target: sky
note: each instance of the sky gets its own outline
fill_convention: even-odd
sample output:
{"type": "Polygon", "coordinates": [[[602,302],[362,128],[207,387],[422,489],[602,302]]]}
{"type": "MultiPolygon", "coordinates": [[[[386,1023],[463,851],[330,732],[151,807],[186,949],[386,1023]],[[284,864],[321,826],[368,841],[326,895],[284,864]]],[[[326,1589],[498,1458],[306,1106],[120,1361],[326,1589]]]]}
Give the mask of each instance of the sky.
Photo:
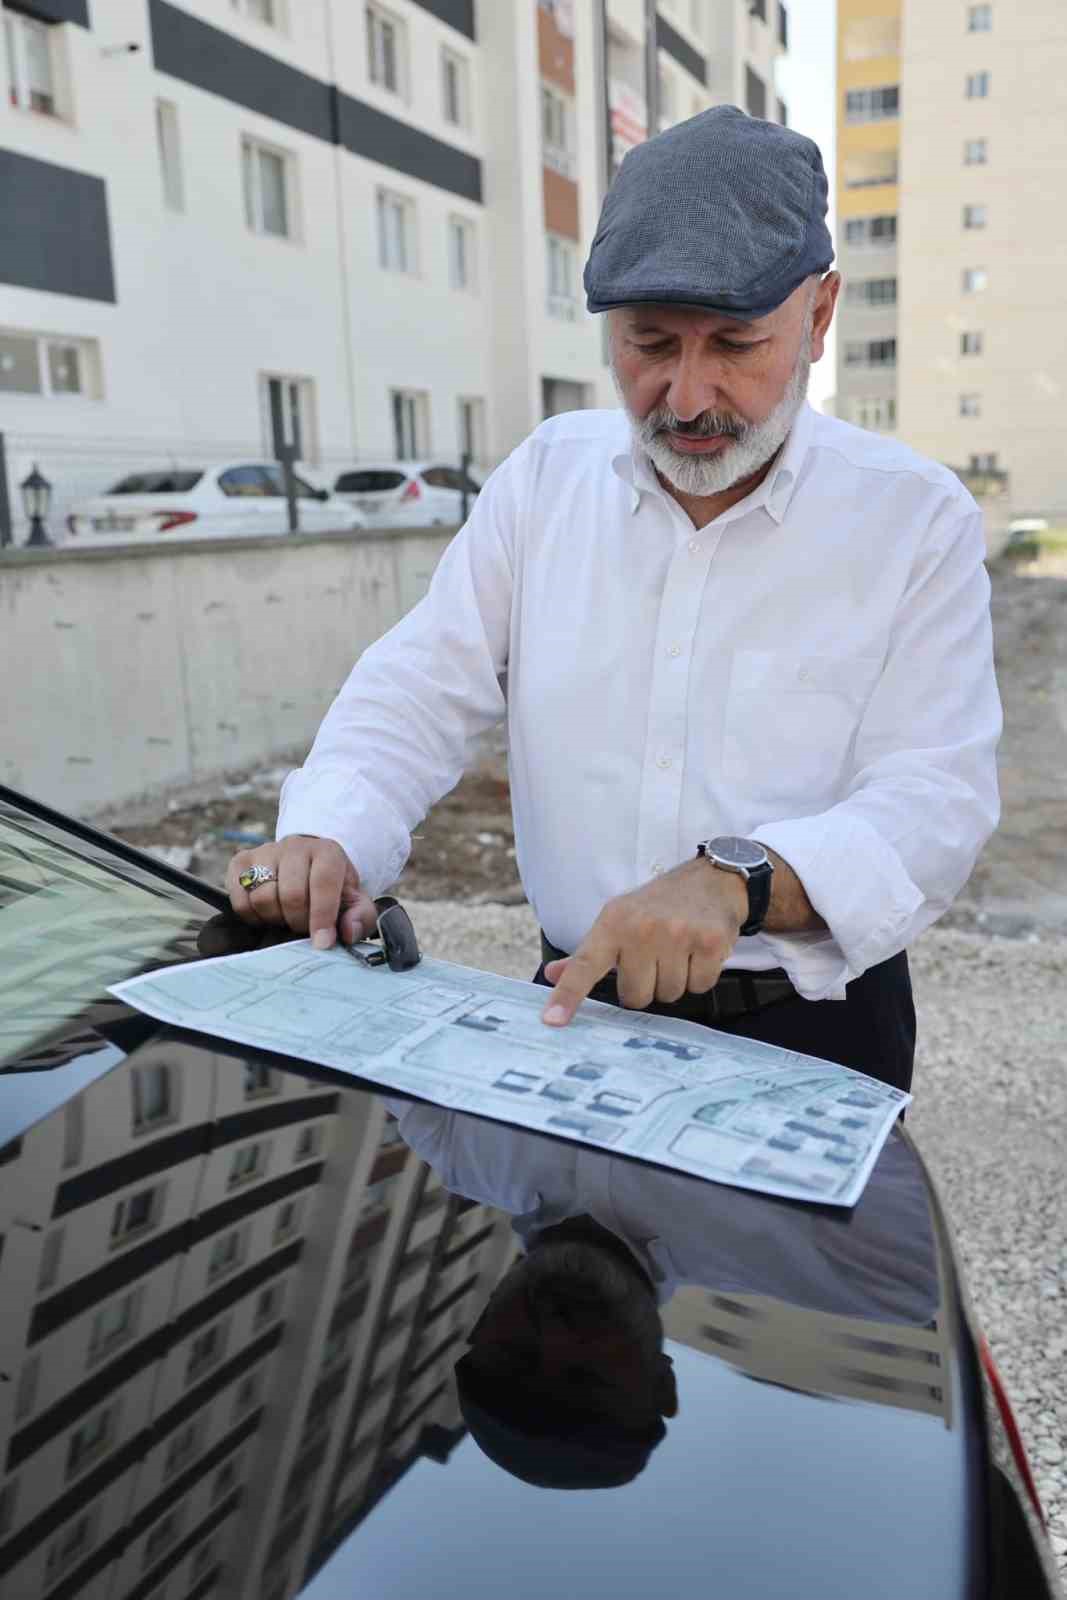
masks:
{"type": "MultiPolygon", "coordinates": [[[[835,0],[786,0],[790,26],[790,48],[788,58],[782,61],[778,70],[778,89],[788,104],[790,125],[819,143],[830,182],[831,230],[835,232],[833,213],[835,161],[835,38],[836,12],[835,0]]],[[[833,332],[822,362],[813,368],[809,393],[812,402],[818,409],[835,390],[833,332]]]]}

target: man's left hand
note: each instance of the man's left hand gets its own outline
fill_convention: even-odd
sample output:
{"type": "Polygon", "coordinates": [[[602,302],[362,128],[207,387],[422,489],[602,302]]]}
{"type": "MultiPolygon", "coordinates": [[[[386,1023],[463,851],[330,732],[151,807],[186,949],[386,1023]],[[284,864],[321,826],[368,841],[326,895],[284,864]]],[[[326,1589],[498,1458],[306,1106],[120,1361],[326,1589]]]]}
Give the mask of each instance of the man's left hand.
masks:
{"type": "Polygon", "coordinates": [[[546,965],[545,977],[556,986],[542,1017],[547,1024],[565,1026],[599,980],[616,968],[619,999],[624,1008],[643,1009],[654,1001],[675,1002],[686,992],[703,993],[714,987],[748,916],[748,893],[742,877],[714,867],[704,859],[695,858],[605,905],[586,938],[572,956],[546,965]]]}

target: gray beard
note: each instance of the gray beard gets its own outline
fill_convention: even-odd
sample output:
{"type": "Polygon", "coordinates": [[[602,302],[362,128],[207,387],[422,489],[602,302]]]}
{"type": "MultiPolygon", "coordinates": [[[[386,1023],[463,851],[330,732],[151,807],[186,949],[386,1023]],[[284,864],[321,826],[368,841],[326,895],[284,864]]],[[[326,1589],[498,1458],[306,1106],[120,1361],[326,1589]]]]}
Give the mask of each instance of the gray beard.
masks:
{"type": "MultiPolygon", "coordinates": [[[[764,422],[750,424],[731,414],[704,412],[694,423],[682,424],[667,407],[658,407],[643,418],[636,417],[623,403],[635,438],[664,479],[682,494],[693,497],[707,497],[723,493],[757,473],[780,451],[805,401],[809,385],[812,360],[812,331],[810,317],[795,368],[782,398],[764,422]],[[663,430],[671,427],[698,437],[710,437],[727,432],[733,440],[721,453],[707,458],[675,451],[663,430]]],[[[612,373],[621,400],[623,394],[612,364],[612,373]]]]}

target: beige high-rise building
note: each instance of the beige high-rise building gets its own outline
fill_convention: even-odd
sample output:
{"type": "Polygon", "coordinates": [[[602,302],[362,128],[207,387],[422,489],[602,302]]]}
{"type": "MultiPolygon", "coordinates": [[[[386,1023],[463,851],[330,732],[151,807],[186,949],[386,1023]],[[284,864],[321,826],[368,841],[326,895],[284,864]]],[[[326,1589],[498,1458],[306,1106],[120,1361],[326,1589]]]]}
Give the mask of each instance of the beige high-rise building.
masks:
{"type": "Polygon", "coordinates": [[[838,191],[844,292],[839,327],[838,413],[863,426],[892,431],[919,451],[956,468],[976,492],[1014,515],[1067,516],[1067,455],[1062,448],[1062,412],[1067,393],[1067,210],[1067,9],[1057,0],[993,0],[932,5],[926,0],[842,0],[839,18],[839,110],[838,191]]]}

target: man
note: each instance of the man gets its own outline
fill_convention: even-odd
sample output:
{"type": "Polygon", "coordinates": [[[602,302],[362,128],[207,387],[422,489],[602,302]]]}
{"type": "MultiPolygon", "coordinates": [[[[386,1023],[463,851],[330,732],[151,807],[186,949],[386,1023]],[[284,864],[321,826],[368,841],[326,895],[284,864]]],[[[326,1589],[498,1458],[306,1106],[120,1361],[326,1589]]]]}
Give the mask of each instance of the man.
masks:
{"type": "Polygon", "coordinates": [[[433,1168],[449,1191],[508,1212],[524,1253],[500,1280],[468,1337],[469,1349],[456,1366],[460,1402],[470,1429],[491,1459],[527,1481],[560,1487],[610,1486],[641,1471],[679,1403],[659,1311],[682,1285],[697,1285],[715,1294],[762,1294],[813,1314],[863,1319],[879,1327],[928,1325],[938,1306],[939,1274],[926,1185],[913,1150],[895,1134],[882,1150],[858,1204],[850,1210],[809,1206],[673,1172],[440,1107],[388,1099],[405,1143],[433,1168]]]}
{"type": "Polygon", "coordinates": [[[546,1025],[565,1025],[586,995],[676,1014],[858,1068],[905,1089],[912,1079],[914,1018],[905,947],[950,906],[998,819],[995,752],[1002,722],[994,677],[981,513],[953,473],[892,441],[815,414],[805,402],[810,364],[822,357],[840,286],[826,223],[827,183],[817,146],[796,133],[727,107],[706,112],[630,151],[606,199],[585,272],[588,309],[607,314],[622,411],[570,413],[542,424],[494,473],[440,564],[427,598],[361,658],[323,723],[306,764],[284,783],[276,844],[238,854],[227,877],[234,908],[246,921],[308,931],[319,948],[372,930],[374,897],[397,878],[421,817],[461,776],[477,735],[507,715],[518,865],[544,932],[546,1025]]]}

